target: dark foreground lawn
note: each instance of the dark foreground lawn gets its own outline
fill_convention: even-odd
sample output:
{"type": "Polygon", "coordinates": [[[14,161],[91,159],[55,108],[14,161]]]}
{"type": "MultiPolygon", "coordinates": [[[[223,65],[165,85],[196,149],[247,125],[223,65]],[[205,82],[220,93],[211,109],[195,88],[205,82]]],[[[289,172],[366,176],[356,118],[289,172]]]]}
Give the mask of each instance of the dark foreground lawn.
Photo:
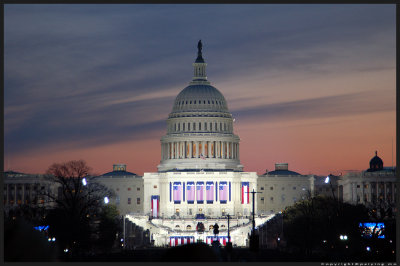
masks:
{"type": "Polygon", "coordinates": [[[364,262],[368,261],[387,262],[395,262],[395,254],[391,257],[383,256],[377,256],[377,254],[356,254],[352,256],[345,256],[342,254],[315,254],[308,256],[301,253],[291,253],[277,250],[263,249],[256,251],[252,251],[247,248],[234,248],[230,253],[223,247],[212,247],[201,243],[199,244],[193,244],[176,247],[164,248],[146,248],[133,250],[122,252],[76,258],[65,259],[65,261],[80,261],[109,262],[113,261],[120,262],[126,261],[159,262],[208,262],[212,261],[217,262],[266,262],[270,261],[275,262],[280,261],[285,262],[305,262],[309,261],[320,262],[333,262],[337,261],[350,262],[364,262]]]}

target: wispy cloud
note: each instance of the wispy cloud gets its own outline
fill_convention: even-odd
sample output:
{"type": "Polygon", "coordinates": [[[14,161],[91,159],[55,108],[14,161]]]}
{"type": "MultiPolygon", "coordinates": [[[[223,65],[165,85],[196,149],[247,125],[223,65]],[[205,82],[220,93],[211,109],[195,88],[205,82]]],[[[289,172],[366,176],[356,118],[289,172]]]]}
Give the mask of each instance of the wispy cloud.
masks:
{"type": "Polygon", "coordinates": [[[357,115],[381,112],[395,112],[395,103],[391,95],[387,93],[382,93],[378,91],[369,91],[365,92],[360,92],[314,98],[300,100],[287,102],[283,102],[257,106],[240,109],[234,111],[235,116],[242,120],[260,120],[268,122],[297,120],[306,119],[324,118],[328,119],[334,117],[349,116],[349,117],[357,115]]]}
{"type": "Polygon", "coordinates": [[[238,119],[262,118],[267,121],[326,118],[366,113],[394,111],[393,92],[385,85],[386,95],[370,87],[361,90],[362,82],[350,85],[355,80],[385,80],[395,70],[395,9],[387,5],[134,5],[6,5],[5,10],[5,92],[5,153],[20,153],[40,147],[69,143],[71,147],[86,147],[132,139],[157,138],[165,129],[165,121],[176,96],[189,82],[193,74],[191,65],[196,56],[196,44],[199,38],[203,40],[203,51],[209,79],[226,97],[231,110],[238,119]],[[337,83],[336,89],[330,83],[320,90],[313,89],[321,85],[321,81],[337,83]],[[198,23],[193,23],[193,17],[205,18],[198,23]]]}

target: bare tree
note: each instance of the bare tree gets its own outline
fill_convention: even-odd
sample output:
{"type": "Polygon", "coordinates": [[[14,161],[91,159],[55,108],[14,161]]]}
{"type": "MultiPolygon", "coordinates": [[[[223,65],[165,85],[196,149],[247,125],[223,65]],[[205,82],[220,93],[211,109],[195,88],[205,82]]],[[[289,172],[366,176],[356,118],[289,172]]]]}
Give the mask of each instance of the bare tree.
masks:
{"type": "Polygon", "coordinates": [[[92,244],[93,233],[97,230],[94,222],[98,220],[104,198],[112,196],[112,192],[103,185],[96,182],[90,175],[91,168],[82,160],[74,160],[63,163],[55,163],[48,168],[47,173],[47,179],[57,188],[55,189],[46,191],[44,195],[53,203],[54,207],[48,216],[48,221],[50,225],[49,232],[55,235],[62,243],[62,248],[67,248],[70,250],[87,250],[92,244]]]}

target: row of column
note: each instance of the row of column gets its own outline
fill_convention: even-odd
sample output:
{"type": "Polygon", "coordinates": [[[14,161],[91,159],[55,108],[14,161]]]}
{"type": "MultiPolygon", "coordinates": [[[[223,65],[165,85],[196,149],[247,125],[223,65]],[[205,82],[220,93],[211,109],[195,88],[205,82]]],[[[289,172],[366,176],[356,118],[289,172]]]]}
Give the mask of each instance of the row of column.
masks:
{"type": "Polygon", "coordinates": [[[351,185],[351,199],[353,202],[357,202],[357,196],[360,195],[360,201],[365,203],[366,202],[373,202],[373,196],[375,196],[375,200],[379,202],[379,197],[382,196],[384,201],[391,202],[395,202],[395,186],[394,182],[364,182],[360,183],[354,182],[351,185]],[[359,185],[361,194],[358,193],[357,185],[359,185]],[[365,189],[365,185],[369,186],[365,189]],[[383,184],[383,188],[379,187],[383,184]]]}
{"type": "Polygon", "coordinates": [[[216,141],[182,141],[176,142],[162,143],[162,160],[173,159],[196,158],[210,158],[233,159],[239,159],[239,144],[234,142],[216,141]]]}
{"type": "Polygon", "coordinates": [[[36,196],[39,190],[38,191],[39,186],[36,184],[5,184],[4,187],[4,203],[5,205],[24,204],[31,202],[36,196]]]}

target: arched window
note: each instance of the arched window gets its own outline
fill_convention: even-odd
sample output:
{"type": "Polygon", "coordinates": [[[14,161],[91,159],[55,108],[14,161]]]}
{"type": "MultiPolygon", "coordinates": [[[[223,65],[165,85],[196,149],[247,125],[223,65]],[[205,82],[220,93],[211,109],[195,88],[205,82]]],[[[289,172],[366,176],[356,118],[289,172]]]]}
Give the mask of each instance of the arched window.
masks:
{"type": "Polygon", "coordinates": [[[193,121],[193,129],[195,132],[196,128],[196,125],[193,121]]]}
{"type": "Polygon", "coordinates": [[[186,229],[189,230],[193,229],[192,228],[191,225],[187,225],[186,229]]]}
{"type": "Polygon", "coordinates": [[[199,131],[201,131],[201,122],[199,122],[199,131]]]}

